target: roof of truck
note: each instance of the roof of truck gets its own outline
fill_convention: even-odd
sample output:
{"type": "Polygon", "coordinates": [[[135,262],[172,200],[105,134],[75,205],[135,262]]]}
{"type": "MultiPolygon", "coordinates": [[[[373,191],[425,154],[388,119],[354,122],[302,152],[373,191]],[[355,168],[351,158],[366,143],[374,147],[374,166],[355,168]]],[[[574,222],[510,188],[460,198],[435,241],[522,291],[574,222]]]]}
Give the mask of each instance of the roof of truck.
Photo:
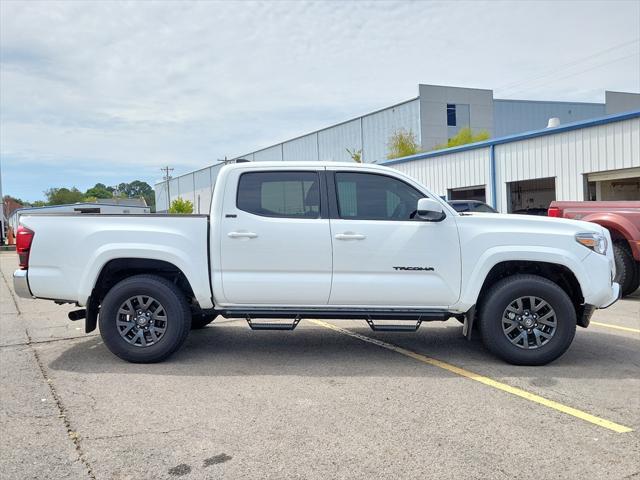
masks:
{"type": "Polygon", "coordinates": [[[371,163],[343,162],[323,161],[249,161],[247,162],[240,162],[226,165],[224,168],[229,169],[233,169],[249,167],[268,168],[278,167],[291,168],[309,167],[314,168],[322,167],[335,168],[347,168],[351,169],[356,168],[365,168],[379,170],[390,170],[390,168],[385,166],[371,163]]]}

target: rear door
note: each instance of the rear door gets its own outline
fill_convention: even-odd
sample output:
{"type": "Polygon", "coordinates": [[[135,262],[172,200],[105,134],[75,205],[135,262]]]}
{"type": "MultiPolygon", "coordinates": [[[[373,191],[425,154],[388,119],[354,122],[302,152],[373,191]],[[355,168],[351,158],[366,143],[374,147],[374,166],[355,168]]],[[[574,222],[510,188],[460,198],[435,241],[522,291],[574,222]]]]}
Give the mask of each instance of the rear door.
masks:
{"type": "Polygon", "coordinates": [[[328,173],[328,181],[332,210],[331,226],[333,238],[333,282],[330,300],[330,305],[408,307],[445,307],[456,302],[459,296],[461,273],[461,262],[457,225],[452,214],[438,222],[427,222],[414,217],[418,199],[428,196],[411,185],[396,177],[370,172],[337,171],[328,173]]]}
{"type": "Polygon", "coordinates": [[[220,261],[224,299],[219,299],[220,303],[246,305],[327,305],[331,283],[332,267],[330,227],[327,212],[325,180],[323,170],[302,167],[264,170],[254,169],[244,169],[231,172],[227,180],[222,214],[220,236],[220,261]]]}

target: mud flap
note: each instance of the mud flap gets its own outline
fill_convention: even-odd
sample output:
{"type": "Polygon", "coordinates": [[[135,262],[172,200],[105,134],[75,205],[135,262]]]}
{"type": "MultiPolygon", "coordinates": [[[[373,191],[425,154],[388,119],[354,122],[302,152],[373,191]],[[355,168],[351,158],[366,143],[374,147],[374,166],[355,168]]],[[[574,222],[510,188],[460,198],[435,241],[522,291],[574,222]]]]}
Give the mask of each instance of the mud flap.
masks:
{"type": "Polygon", "coordinates": [[[99,311],[99,304],[97,299],[95,295],[89,297],[86,308],[85,333],[89,333],[95,330],[97,325],[97,319],[99,311]]]}
{"type": "Polygon", "coordinates": [[[476,307],[474,305],[466,312],[463,327],[463,335],[468,339],[466,340],[471,340],[471,335],[475,318],[476,307]]]}

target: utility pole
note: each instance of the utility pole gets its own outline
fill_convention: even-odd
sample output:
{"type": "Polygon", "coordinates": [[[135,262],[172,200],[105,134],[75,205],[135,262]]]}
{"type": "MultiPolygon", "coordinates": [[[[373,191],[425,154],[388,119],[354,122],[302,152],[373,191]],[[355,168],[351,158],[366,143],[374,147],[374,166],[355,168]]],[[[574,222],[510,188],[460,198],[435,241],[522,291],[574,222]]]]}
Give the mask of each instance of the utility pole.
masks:
{"type": "Polygon", "coordinates": [[[165,174],[163,178],[166,180],[167,192],[167,212],[169,211],[170,207],[170,178],[171,180],[170,172],[174,170],[174,169],[168,166],[165,167],[160,169],[165,174]]]}

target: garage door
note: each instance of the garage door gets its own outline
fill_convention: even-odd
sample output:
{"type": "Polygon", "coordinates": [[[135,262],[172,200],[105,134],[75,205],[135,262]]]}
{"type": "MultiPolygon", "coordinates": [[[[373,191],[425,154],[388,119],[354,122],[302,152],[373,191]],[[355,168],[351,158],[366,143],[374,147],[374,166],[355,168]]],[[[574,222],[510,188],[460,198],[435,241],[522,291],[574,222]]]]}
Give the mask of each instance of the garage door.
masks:
{"type": "Polygon", "coordinates": [[[482,186],[477,186],[460,188],[448,189],[448,200],[475,200],[483,202],[486,202],[486,188],[483,184],[482,186]]]}
{"type": "Polygon", "coordinates": [[[587,200],[602,200],[606,201],[625,200],[640,200],[640,168],[631,168],[608,171],[590,173],[586,175],[587,179],[587,200]]]}
{"type": "Polygon", "coordinates": [[[545,215],[550,203],[556,199],[555,177],[549,177],[547,178],[533,179],[508,183],[509,203],[509,213],[513,213],[537,215],[545,215]]]}

